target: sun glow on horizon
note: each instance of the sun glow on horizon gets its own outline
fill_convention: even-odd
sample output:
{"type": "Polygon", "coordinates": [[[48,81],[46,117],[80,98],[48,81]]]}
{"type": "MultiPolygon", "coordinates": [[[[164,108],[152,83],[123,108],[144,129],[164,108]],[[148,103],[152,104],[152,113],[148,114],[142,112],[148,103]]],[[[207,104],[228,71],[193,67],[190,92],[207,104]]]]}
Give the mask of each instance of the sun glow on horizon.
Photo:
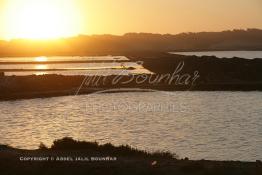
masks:
{"type": "Polygon", "coordinates": [[[119,35],[136,32],[139,33],[147,33],[174,34],[190,32],[205,32],[231,30],[235,29],[262,28],[261,15],[262,0],[234,0],[230,1],[226,0],[221,0],[217,1],[211,0],[198,1],[194,0],[189,0],[185,1],[179,0],[147,0],[137,1],[101,0],[97,1],[93,0],[0,0],[0,40],[26,39],[41,40],[49,40],[81,35],[102,35],[106,34],[119,35]],[[231,12],[234,8],[234,13],[231,12]]]}
{"type": "Polygon", "coordinates": [[[75,5],[73,0],[64,1],[58,0],[25,0],[21,1],[13,0],[9,0],[6,5],[5,20],[7,24],[6,31],[8,39],[18,38],[35,39],[51,39],[72,36],[77,35],[80,27],[80,16],[75,5]]]}

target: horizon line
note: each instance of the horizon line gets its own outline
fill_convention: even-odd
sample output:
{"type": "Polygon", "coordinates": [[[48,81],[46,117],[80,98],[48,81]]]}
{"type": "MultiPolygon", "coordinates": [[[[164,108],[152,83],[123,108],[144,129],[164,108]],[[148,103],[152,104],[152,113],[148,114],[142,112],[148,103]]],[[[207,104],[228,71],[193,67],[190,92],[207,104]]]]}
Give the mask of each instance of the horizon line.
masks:
{"type": "Polygon", "coordinates": [[[188,34],[205,33],[216,33],[227,32],[240,31],[257,30],[262,30],[262,28],[235,28],[233,29],[229,29],[217,31],[207,31],[193,32],[189,32],[171,33],[162,33],[140,32],[128,32],[121,34],[111,34],[107,33],[101,34],[81,34],[81,33],[74,35],[61,37],[49,38],[38,38],[40,39],[34,38],[14,38],[8,39],[0,38],[0,41],[9,42],[15,41],[18,40],[36,41],[54,41],[66,39],[79,37],[84,36],[88,37],[97,36],[114,36],[121,37],[125,36],[129,34],[145,34],[162,35],[173,35],[188,34]]]}

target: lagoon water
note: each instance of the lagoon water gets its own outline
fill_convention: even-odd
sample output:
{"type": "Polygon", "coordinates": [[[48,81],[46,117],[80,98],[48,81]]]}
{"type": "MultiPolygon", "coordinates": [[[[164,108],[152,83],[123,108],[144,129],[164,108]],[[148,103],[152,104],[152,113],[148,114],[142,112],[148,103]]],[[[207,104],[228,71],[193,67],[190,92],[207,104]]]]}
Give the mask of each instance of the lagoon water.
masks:
{"type": "Polygon", "coordinates": [[[172,52],[170,53],[177,54],[185,55],[206,56],[215,56],[219,58],[231,58],[236,57],[248,59],[261,58],[262,58],[262,51],[205,51],[201,52],[172,52]]]}
{"type": "Polygon", "coordinates": [[[137,148],[149,150],[167,150],[176,153],[181,157],[188,157],[192,159],[233,160],[254,161],[258,159],[262,160],[262,92],[162,92],[145,92],[111,93],[96,94],[38,99],[7,101],[0,102],[0,143],[7,144],[21,148],[37,148],[41,141],[50,146],[54,139],[58,139],[67,136],[82,140],[91,141],[97,141],[100,143],[110,142],[117,145],[124,144],[128,144],[137,148]]]}
{"type": "Polygon", "coordinates": [[[129,61],[127,57],[123,56],[91,56],[87,57],[73,56],[67,56],[45,57],[14,57],[0,58],[0,71],[6,73],[4,74],[9,76],[14,75],[20,76],[29,75],[59,74],[64,75],[108,75],[127,74],[132,73],[136,74],[141,73],[152,73],[145,69],[140,65],[134,62],[129,61]],[[132,67],[132,70],[127,70],[128,67],[132,67]],[[59,63],[53,63],[55,62],[61,62],[59,63]]]}
{"type": "MultiPolygon", "coordinates": [[[[262,160],[262,92],[168,92],[157,92],[138,92],[108,93],[38,99],[7,101],[0,102],[0,143],[27,149],[37,148],[41,141],[50,146],[53,140],[68,136],[77,139],[102,143],[110,142],[117,145],[127,144],[140,149],[153,150],[165,150],[173,152],[182,157],[188,157],[192,159],[235,160],[251,161],[262,160]]],[[[8,65],[2,64],[0,68],[5,69],[27,68],[31,69],[35,66],[42,69],[41,65],[47,68],[68,68],[67,71],[42,71],[9,72],[10,75],[22,75],[55,73],[68,75],[91,74],[105,74],[104,65],[94,63],[49,65],[40,63],[36,64],[14,64],[8,65]],[[87,68],[87,70],[79,70],[79,68],[87,68]]],[[[209,54],[221,57],[229,57],[236,56],[250,58],[262,57],[262,52],[232,51],[234,52],[213,52],[209,54]]],[[[95,59],[102,60],[114,60],[115,57],[95,57],[97,58],[80,57],[76,59],[85,60],[95,59]]],[[[11,61],[15,62],[24,61],[26,58],[0,58],[0,62],[11,61]]],[[[131,73],[148,71],[132,63],[124,63],[128,66],[137,67],[131,73]]],[[[62,60],[71,61],[77,57],[56,57],[50,60],[62,60]]],[[[107,74],[117,74],[123,70],[119,69],[110,70],[107,74]]],[[[106,63],[108,67],[118,67],[124,65],[106,63]]],[[[116,58],[126,60],[126,57],[116,58]]],[[[35,61],[32,57],[30,61],[35,61]]]]}
{"type": "MultiPolygon", "coordinates": [[[[148,70],[144,69],[143,66],[138,64],[131,61],[125,56],[56,56],[52,57],[12,57],[0,58],[0,71],[5,72],[5,75],[19,75],[19,76],[36,74],[35,75],[51,74],[74,75],[106,75],[127,74],[132,73],[136,74],[141,73],[152,73],[148,70]],[[135,69],[123,71],[125,67],[131,67],[135,69]],[[64,63],[51,63],[57,61],[67,61],[64,63]],[[88,62],[85,63],[85,61],[92,61],[92,63],[88,62]],[[75,61],[82,61],[80,63],[75,61]],[[36,62],[33,64],[29,62],[36,62]],[[123,61],[122,63],[118,61],[123,61]]],[[[210,51],[208,52],[171,52],[171,53],[184,55],[209,56],[216,56],[220,58],[226,58],[239,57],[249,59],[258,58],[262,58],[262,51],[210,51]]]]}

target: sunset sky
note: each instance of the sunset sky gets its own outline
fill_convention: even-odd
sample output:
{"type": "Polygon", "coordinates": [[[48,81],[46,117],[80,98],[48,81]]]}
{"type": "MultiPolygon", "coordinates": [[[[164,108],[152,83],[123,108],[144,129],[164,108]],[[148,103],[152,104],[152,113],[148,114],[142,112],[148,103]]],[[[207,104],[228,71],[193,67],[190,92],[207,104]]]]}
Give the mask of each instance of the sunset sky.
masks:
{"type": "Polygon", "coordinates": [[[233,29],[262,28],[262,1],[260,0],[172,0],[0,0],[0,39],[26,38],[43,39],[72,36],[80,34],[112,34],[121,35],[125,33],[132,32],[169,33],[174,34],[182,32],[217,31],[233,29]]]}

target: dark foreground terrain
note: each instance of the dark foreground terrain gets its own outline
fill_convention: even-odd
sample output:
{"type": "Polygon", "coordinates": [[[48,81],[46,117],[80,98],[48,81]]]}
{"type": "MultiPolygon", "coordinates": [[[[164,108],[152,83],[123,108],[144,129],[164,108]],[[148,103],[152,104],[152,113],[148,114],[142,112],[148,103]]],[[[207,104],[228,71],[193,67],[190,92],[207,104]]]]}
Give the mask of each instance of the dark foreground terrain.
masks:
{"type": "Polygon", "coordinates": [[[49,148],[42,144],[40,146],[38,150],[26,150],[16,149],[8,146],[0,145],[0,174],[3,175],[53,175],[62,174],[66,175],[77,174],[94,174],[101,175],[110,174],[114,175],[121,174],[125,175],[148,174],[157,174],[198,175],[258,175],[262,174],[262,165],[261,161],[253,162],[225,161],[210,161],[206,160],[192,161],[187,158],[183,159],[178,159],[177,156],[167,152],[160,152],[150,153],[132,148],[128,146],[119,146],[117,147],[110,144],[100,145],[95,142],[90,142],[76,141],[70,138],[62,138],[64,139],[54,141],[53,145],[49,148]]]}

